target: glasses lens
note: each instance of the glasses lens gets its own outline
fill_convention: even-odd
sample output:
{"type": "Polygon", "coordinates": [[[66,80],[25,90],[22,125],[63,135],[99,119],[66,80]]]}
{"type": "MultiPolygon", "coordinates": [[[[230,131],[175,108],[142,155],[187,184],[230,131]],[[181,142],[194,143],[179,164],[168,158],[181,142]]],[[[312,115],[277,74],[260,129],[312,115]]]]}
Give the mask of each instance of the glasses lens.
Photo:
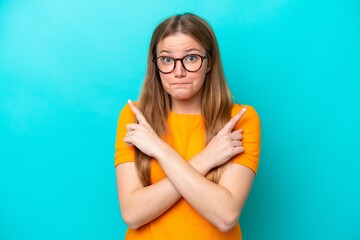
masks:
{"type": "Polygon", "coordinates": [[[199,70],[201,66],[202,62],[202,60],[200,56],[195,54],[193,55],[188,55],[183,58],[183,64],[187,71],[193,72],[199,70]]]}
{"type": "Polygon", "coordinates": [[[175,60],[170,57],[163,57],[161,56],[157,58],[156,61],[157,66],[161,72],[166,73],[167,73],[171,72],[174,68],[175,60]]]}

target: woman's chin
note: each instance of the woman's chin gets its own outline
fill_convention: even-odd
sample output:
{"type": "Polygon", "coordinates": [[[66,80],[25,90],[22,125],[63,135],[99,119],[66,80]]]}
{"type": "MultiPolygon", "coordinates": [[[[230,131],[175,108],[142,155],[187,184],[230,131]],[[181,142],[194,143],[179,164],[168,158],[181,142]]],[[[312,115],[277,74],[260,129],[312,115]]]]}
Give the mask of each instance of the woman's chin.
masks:
{"type": "Polygon", "coordinates": [[[191,99],[193,97],[190,95],[170,95],[173,100],[182,101],[186,101],[191,99]]]}

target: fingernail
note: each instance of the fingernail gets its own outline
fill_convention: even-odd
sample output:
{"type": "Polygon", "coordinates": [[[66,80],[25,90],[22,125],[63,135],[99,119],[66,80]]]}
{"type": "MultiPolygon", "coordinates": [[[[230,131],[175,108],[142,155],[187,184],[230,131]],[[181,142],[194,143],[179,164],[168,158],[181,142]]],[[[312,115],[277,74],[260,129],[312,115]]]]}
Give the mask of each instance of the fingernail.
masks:
{"type": "Polygon", "coordinates": [[[244,113],[246,111],[246,107],[245,106],[242,110],[244,113]]]}
{"type": "Polygon", "coordinates": [[[128,103],[132,103],[133,102],[129,99],[128,98],[128,103]]]}

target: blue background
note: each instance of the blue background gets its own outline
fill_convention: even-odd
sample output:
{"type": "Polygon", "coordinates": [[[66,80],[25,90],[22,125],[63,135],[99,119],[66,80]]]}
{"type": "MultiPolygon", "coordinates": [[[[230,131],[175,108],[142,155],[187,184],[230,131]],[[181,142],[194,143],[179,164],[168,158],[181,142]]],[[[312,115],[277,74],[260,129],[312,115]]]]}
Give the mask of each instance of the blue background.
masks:
{"type": "Polygon", "coordinates": [[[262,152],[259,172],[241,218],[244,239],[360,239],[360,182],[359,129],[360,57],[360,1],[253,0],[249,1],[116,1],[112,0],[74,1],[27,0],[12,1],[2,0],[0,4],[0,239],[8,240],[43,239],[122,239],[126,229],[118,207],[113,160],[115,134],[118,114],[128,98],[137,99],[145,73],[147,48],[153,29],[161,20],[176,13],[193,12],[207,19],[213,27],[218,38],[226,75],[233,94],[238,102],[255,106],[262,120],[262,152]]]}

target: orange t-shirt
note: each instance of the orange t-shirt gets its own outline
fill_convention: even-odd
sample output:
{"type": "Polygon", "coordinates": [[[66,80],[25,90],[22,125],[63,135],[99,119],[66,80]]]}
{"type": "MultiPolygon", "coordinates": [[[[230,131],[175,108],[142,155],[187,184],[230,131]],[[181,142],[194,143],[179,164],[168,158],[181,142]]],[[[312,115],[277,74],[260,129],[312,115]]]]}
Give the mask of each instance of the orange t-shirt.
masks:
{"type": "MultiPolygon", "coordinates": [[[[181,198],[177,203],[156,219],[136,230],[128,229],[126,236],[126,240],[139,239],[145,240],[150,239],[159,240],[163,239],[170,240],[178,240],[191,239],[193,240],[202,239],[230,240],[241,239],[241,231],[239,223],[230,231],[225,233],[220,231],[198,213],[192,207],[185,199],[181,198]]],[[[170,145],[187,161],[200,152],[204,147],[205,132],[204,123],[201,115],[178,114],[170,111],[167,122],[169,132],[163,139],[170,145]]],[[[235,163],[241,164],[251,169],[256,173],[258,168],[260,145],[260,121],[255,109],[249,106],[234,104],[231,115],[233,116],[245,106],[247,111],[237,124],[233,130],[244,129],[242,141],[245,151],[230,160],[235,163]]],[[[133,123],[135,118],[128,104],[122,110],[119,118],[115,148],[115,166],[121,163],[128,162],[134,162],[134,147],[130,147],[125,144],[123,139],[126,134],[126,124],[133,123]]],[[[157,161],[153,160],[151,164],[151,183],[153,184],[166,177],[166,175],[157,161]]]]}

